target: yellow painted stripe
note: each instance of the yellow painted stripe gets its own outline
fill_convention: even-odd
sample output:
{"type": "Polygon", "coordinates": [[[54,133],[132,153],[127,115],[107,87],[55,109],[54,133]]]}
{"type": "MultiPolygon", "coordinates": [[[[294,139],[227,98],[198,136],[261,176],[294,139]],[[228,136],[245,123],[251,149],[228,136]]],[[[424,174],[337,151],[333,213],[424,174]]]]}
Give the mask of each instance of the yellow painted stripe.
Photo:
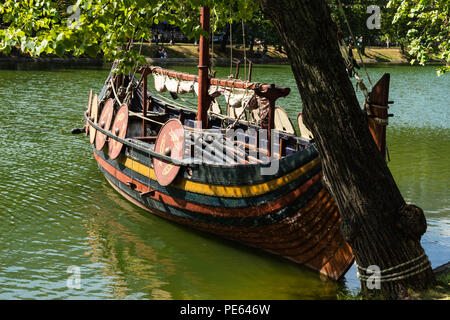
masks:
{"type": "MultiPolygon", "coordinates": [[[[277,189],[293,181],[309,171],[320,162],[319,158],[315,158],[314,160],[288,174],[261,184],[242,186],[233,186],[213,185],[196,182],[184,179],[176,180],[171,186],[185,191],[207,195],[221,197],[227,197],[236,198],[257,196],[277,189]]],[[[136,172],[153,180],[157,180],[153,169],[129,158],[125,158],[125,160],[117,160],[128,168],[136,172]]]]}

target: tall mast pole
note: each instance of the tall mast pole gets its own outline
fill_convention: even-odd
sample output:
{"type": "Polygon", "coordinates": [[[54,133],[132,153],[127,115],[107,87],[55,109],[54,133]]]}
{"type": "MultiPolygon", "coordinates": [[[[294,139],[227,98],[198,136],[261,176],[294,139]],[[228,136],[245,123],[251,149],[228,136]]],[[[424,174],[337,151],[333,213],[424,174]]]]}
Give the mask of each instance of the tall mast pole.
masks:
{"type": "MultiPolygon", "coordinates": [[[[208,128],[208,117],[207,113],[210,102],[208,95],[209,79],[208,75],[209,57],[209,40],[205,36],[201,35],[199,45],[199,78],[198,109],[197,120],[201,122],[203,128],[208,128]]],[[[200,20],[201,24],[201,28],[209,35],[210,27],[210,7],[201,7],[201,16],[200,20]]]]}

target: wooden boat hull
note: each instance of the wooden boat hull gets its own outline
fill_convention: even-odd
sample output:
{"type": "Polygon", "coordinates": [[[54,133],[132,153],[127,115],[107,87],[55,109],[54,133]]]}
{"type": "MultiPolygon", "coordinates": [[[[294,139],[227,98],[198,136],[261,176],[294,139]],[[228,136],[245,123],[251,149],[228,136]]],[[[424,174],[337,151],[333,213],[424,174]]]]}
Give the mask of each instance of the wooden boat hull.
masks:
{"type": "Polygon", "coordinates": [[[108,156],[108,147],[100,151],[93,148],[95,158],[100,169],[110,184],[121,194],[130,201],[144,209],[163,218],[276,254],[309,267],[333,279],[341,278],[352,264],[354,259],[351,249],[340,234],[340,217],[336,204],[321,182],[322,173],[317,151],[312,147],[281,159],[277,175],[267,176],[260,175],[260,165],[240,165],[230,168],[226,168],[215,165],[203,165],[181,173],[170,186],[164,187],[158,184],[150,161],[151,157],[125,145],[122,153],[117,159],[111,160],[108,156]]]}

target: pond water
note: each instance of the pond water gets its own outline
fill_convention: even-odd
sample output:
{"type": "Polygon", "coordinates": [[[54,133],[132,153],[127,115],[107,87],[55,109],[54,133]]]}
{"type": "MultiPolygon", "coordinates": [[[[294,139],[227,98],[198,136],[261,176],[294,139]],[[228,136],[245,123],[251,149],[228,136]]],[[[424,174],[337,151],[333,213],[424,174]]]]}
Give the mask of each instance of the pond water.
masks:
{"type": "MultiPolygon", "coordinates": [[[[109,71],[104,69],[49,69],[45,70],[0,70],[0,299],[114,299],[118,298],[137,299],[335,299],[338,291],[345,289],[357,290],[359,286],[355,267],[351,267],[343,281],[336,282],[324,279],[307,269],[277,257],[171,223],[149,214],[126,201],[110,187],[98,169],[87,138],[70,134],[71,128],[83,126],[82,115],[87,101],[89,88],[99,92],[109,71]],[[80,289],[67,288],[67,279],[73,274],[66,272],[71,265],[80,268],[80,289]]],[[[406,200],[423,208],[428,222],[427,232],[421,240],[434,268],[450,260],[450,79],[449,75],[437,78],[434,67],[385,66],[370,66],[369,72],[373,82],[385,72],[391,73],[391,100],[396,101],[390,111],[395,114],[388,128],[389,165],[406,200]]],[[[302,106],[289,66],[279,65],[263,65],[253,69],[253,80],[288,86],[293,89],[291,95],[279,101],[294,121],[302,106]]],[[[229,68],[218,68],[218,76],[225,76],[229,68]]],[[[182,71],[194,71],[193,67],[172,67],[182,71]]]]}

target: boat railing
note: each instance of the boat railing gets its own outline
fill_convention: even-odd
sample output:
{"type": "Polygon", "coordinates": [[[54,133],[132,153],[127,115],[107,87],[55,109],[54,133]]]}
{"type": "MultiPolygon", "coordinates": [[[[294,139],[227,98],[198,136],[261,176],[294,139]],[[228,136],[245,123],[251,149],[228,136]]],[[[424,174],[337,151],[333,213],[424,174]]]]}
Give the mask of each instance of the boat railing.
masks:
{"type": "MultiPolygon", "coordinates": [[[[264,84],[256,82],[243,81],[239,79],[231,79],[209,78],[209,86],[215,86],[232,89],[230,90],[236,89],[253,90],[255,94],[268,100],[268,108],[267,121],[264,129],[268,129],[269,140],[271,140],[271,130],[275,128],[274,120],[275,116],[275,104],[277,99],[281,97],[286,97],[290,92],[290,88],[277,86],[273,84],[264,84]]],[[[146,66],[139,69],[137,72],[142,74],[143,80],[143,88],[144,96],[143,117],[147,116],[148,105],[147,100],[147,76],[150,74],[160,74],[180,80],[199,82],[200,80],[199,76],[194,75],[187,73],[170,70],[155,66],[146,66]]],[[[142,130],[144,135],[146,125],[144,120],[142,130]]],[[[268,150],[269,156],[273,153],[269,144],[268,150]]],[[[199,102],[199,106],[204,105],[199,102]]],[[[203,112],[199,110],[199,114],[203,112]]]]}
{"type": "MultiPolygon", "coordinates": [[[[218,86],[229,88],[245,89],[250,90],[255,90],[255,93],[259,95],[261,94],[266,95],[268,91],[275,100],[281,97],[287,96],[290,92],[290,88],[286,87],[277,86],[273,84],[264,84],[257,82],[251,82],[233,78],[229,79],[215,78],[210,78],[208,84],[218,86]]],[[[167,76],[175,78],[181,80],[198,82],[198,76],[192,74],[166,69],[156,66],[148,66],[147,69],[143,68],[138,72],[142,73],[147,70],[151,73],[156,73],[167,76]]]]}
{"type": "MultiPolygon", "coordinates": [[[[179,160],[154,151],[149,148],[138,143],[135,142],[140,141],[132,138],[126,138],[124,139],[117,136],[113,133],[104,129],[100,126],[91,120],[85,112],[85,119],[91,127],[105,135],[109,138],[117,141],[131,148],[141,152],[146,153],[150,156],[173,164],[174,165],[178,166],[194,168],[203,163],[196,159],[183,159],[179,160]]],[[[267,161],[261,161],[258,159],[252,164],[263,166],[270,166],[272,158],[267,161]]],[[[240,163],[232,163],[224,164],[222,165],[227,166],[232,166],[234,167],[240,163]]],[[[213,130],[208,130],[208,134],[214,134],[213,130]]],[[[240,164],[245,165],[245,162],[240,164]]]]}
{"type": "Polygon", "coordinates": [[[110,131],[104,129],[95,123],[89,118],[87,114],[85,114],[85,118],[89,124],[91,126],[95,129],[108,137],[117,141],[132,148],[142,152],[147,153],[151,156],[171,163],[178,166],[183,166],[192,167],[197,165],[193,161],[189,160],[181,160],[175,159],[170,157],[156,152],[150,149],[136,143],[132,139],[128,138],[127,139],[123,139],[117,136],[110,131]]]}

